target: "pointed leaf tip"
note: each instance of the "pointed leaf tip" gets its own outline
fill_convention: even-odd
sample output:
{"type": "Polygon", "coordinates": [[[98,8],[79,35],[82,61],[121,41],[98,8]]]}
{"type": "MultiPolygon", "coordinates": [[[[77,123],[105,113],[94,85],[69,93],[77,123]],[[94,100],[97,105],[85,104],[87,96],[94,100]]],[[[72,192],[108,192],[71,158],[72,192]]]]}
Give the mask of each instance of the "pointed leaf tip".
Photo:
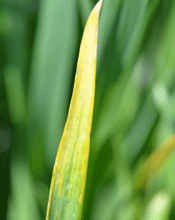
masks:
{"type": "Polygon", "coordinates": [[[97,49],[98,25],[99,15],[103,0],[100,0],[93,9],[88,19],[84,32],[80,48],[76,74],[72,98],[67,119],[54,166],[49,198],[46,220],[71,220],[80,219],[83,202],[89,153],[90,134],[91,130],[94,102],[95,87],[96,67],[97,49]]]}
{"type": "Polygon", "coordinates": [[[97,6],[95,6],[98,12],[99,14],[103,3],[103,0],[101,0],[95,5],[97,6]]]}

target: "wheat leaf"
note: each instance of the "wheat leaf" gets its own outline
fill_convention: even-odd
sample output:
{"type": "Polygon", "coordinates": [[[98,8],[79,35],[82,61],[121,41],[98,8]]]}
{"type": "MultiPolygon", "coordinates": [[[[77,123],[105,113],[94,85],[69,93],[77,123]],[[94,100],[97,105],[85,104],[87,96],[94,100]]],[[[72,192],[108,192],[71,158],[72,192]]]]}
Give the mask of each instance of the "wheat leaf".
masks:
{"type": "Polygon", "coordinates": [[[79,219],[81,216],[87,170],[90,142],[90,134],[91,130],[94,101],[96,69],[97,47],[98,25],[100,11],[103,0],[100,0],[96,5],[92,11],[87,22],[84,32],[80,48],[74,87],[70,106],[68,116],[54,166],[47,211],[46,220],[53,220],[64,219],[68,220],[79,219]]]}

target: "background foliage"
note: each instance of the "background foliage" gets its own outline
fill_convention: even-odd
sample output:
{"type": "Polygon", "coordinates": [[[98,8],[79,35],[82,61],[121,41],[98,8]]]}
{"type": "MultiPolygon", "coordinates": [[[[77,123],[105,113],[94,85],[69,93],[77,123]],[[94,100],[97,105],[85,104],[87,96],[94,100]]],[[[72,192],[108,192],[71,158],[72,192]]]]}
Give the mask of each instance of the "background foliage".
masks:
{"type": "MultiPolygon", "coordinates": [[[[114,219],[159,219],[166,220],[175,218],[175,171],[175,152],[167,159],[159,173],[151,176],[146,186],[137,192],[133,187],[132,179],[136,171],[150,154],[163,142],[175,132],[175,91],[174,87],[175,79],[175,0],[123,0],[104,0],[100,23],[95,104],[90,156],[83,214],[83,219],[99,219],[103,220],[114,219]]],[[[0,92],[0,146],[1,184],[2,195],[1,212],[2,219],[16,220],[41,219],[45,218],[49,189],[53,166],[58,146],[64,126],[72,91],[79,47],[85,23],[96,1],[68,0],[0,0],[0,92]]]]}

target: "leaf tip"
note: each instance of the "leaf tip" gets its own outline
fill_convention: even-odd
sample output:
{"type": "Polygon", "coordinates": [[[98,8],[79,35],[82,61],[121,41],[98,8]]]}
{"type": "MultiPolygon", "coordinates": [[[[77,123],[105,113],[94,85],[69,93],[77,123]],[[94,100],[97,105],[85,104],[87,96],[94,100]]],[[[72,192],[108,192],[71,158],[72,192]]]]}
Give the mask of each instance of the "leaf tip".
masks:
{"type": "Polygon", "coordinates": [[[103,3],[103,0],[100,0],[96,5],[97,12],[100,13],[101,8],[103,3]]]}

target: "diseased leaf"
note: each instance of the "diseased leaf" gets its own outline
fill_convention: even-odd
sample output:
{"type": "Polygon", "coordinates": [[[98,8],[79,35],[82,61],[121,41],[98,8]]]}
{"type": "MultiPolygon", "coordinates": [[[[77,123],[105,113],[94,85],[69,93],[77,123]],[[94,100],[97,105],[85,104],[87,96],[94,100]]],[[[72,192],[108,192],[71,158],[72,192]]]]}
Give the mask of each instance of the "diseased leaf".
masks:
{"type": "Polygon", "coordinates": [[[97,49],[98,25],[99,15],[102,3],[103,0],[100,0],[94,8],[90,15],[85,28],[80,49],[73,93],[68,115],[62,138],[60,144],[55,163],[53,173],[46,219],[48,220],[67,219],[80,219],[82,207],[83,202],[85,185],[87,169],[89,153],[90,134],[91,130],[95,88],[96,65],[97,49]]]}

